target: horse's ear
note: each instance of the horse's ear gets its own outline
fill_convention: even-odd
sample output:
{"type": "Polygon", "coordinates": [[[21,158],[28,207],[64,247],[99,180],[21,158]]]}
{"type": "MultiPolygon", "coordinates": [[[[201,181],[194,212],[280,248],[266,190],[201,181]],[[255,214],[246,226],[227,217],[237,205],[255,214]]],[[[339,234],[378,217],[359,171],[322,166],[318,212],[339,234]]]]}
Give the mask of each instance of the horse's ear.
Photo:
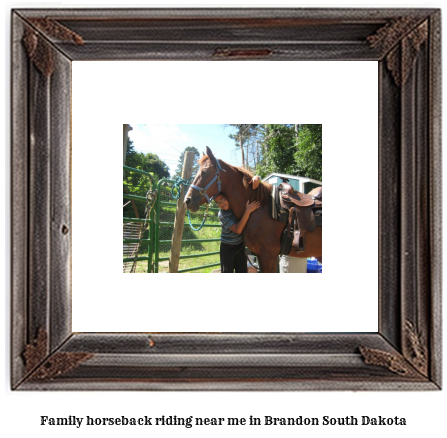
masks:
{"type": "Polygon", "coordinates": [[[213,165],[216,165],[216,159],[213,154],[210,148],[207,145],[206,150],[207,154],[211,161],[213,165]]]}

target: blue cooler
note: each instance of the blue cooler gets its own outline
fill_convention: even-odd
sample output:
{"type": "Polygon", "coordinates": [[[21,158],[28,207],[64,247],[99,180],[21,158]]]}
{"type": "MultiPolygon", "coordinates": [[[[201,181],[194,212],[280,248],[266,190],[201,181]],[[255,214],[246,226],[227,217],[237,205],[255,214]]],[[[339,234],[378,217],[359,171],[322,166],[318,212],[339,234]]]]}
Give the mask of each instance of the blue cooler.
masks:
{"type": "Polygon", "coordinates": [[[308,259],[307,264],[307,273],[322,273],[322,265],[316,259],[312,258],[313,259],[308,259]]]}

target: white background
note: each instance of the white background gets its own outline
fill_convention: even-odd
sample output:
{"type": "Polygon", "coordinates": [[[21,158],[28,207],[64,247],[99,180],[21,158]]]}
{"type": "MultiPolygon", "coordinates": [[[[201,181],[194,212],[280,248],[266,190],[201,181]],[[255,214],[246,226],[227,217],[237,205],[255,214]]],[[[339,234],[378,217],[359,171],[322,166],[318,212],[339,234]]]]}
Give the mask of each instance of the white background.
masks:
{"type": "Polygon", "coordinates": [[[73,257],[73,331],[105,331],[306,332],[377,332],[378,296],[378,135],[378,113],[377,62],[202,62],[101,62],[73,62],[73,218],[72,227],[73,257]],[[323,123],[323,174],[325,190],[325,221],[323,241],[323,275],[291,274],[294,287],[280,288],[278,274],[258,276],[209,276],[201,274],[174,275],[150,274],[130,275],[122,273],[122,197],[122,124],[131,120],[155,123],[229,123],[233,120],[245,121],[323,123]],[[101,163],[101,171],[90,172],[85,166],[86,153],[90,163],[101,163]],[[337,196],[341,191],[355,198],[349,208],[337,196]],[[235,96],[244,96],[242,105],[235,105],[235,96]],[[107,216],[100,217],[94,212],[104,211],[106,205],[107,216]],[[102,191],[95,196],[92,187],[102,187],[102,191]],[[271,90],[267,93],[259,93],[263,89],[271,90]]]}
{"type": "MultiPolygon", "coordinates": [[[[4,331],[2,339],[2,375],[3,387],[0,410],[2,436],[21,436],[48,437],[95,436],[102,432],[111,437],[129,434],[136,437],[185,435],[227,437],[229,433],[238,436],[255,436],[314,437],[332,436],[339,437],[375,437],[379,435],[386,437],[404,436],[409,437],[434,436],[446,436],[445,411],[447,400],[445,391],[431,392],[338,392],[332,393],[320,392],[312,393],[300,392],[238,393],[202,392],[198,393],[180,392],[126,392],[122,393],[108,392],[79,393],[75,392],[39,393],[13,392],[9,391],[9,350],[10,328],[9,301],[9,216],[7,208],[2,225],[6,235],[5,260],[2,270],[6,292],[2,314],[4,331]],[[142,428],[129,429],[117,428],[92,429],[67,427],[39,427],[40,414],[58,417],[73,415],[98,417],[105,416],[158,416],[165,415],[214,417],[283,416],[324,416],[343,417],[347,415],[394,416],[406,417],[408,426],[402,427],[379,426],[375,427],[290,427],[274,428],[264,427],[255,429],[244,427],[232,428],[198,428],[186,429],[181,427],[152,429],[142,428]]],[[[6,3],[5,13],[3,17],[6,54],[1,68],[8,67],[9,35],[9,11],[11,7],[21,7],[36,6],[41,7],[74,6],[67,3],[15,3],[6,3]]],[[[384,7],[399,6],[441,7],[441,2],[395,2],[391,5],[383,1],[372,4],[366,3],[367,7],[380,6],[384,7]]],[[[1,120],[6,145],[9,141],[9,96],[5,93],[5,117],[1,120]]],[[[9,150],[5,150],[5,199],[9,200],[9,150]]],[[[317,6],[295,3],[269,4],[269,6],[317,6]]],[[[5,89],[9,89],[8,70],[3,70],[5,89]]],[[[245,1],[245,5],[260,6],[259,2],[245,1]]],[[[327,2],[318,6],[333,6],[337,4],[327,2]]],[[[97,4],[78,4],[78,6],[101,6],[97,4]]]]}

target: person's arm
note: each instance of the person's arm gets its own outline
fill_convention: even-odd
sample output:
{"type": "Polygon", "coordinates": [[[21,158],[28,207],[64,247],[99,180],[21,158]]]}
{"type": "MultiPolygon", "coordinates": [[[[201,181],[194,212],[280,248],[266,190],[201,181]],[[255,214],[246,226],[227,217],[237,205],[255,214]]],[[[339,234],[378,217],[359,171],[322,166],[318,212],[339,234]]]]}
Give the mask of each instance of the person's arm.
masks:
{"type": "Polygon", "coordinates": [[[248,200],[247,202],[245,211],[239,222],[235,224],[230,227],[230,230],[238,234],[241,234],[249,218],[250,214],[258,208],[260,207],[260,202],[256,201],[250,204],[248,200]]]}
{"type": "Polygon", "coordinates": [[[260,182],[260,177],[256,175],[252,179],[249,183],[250,184],[252,184],[253,188],[254,189],[255,189],[259,186],[260,182]]]}

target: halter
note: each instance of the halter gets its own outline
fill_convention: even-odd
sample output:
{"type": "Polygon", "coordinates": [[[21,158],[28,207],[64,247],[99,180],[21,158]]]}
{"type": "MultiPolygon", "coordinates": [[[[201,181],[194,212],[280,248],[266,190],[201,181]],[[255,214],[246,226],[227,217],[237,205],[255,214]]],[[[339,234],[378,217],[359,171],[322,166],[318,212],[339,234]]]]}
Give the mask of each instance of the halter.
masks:
{"type": "Polygon", "coordinates": [[[217,180],[218,188],[218,193],[220,193],[221,189],[221,185],[219,168],[221,171],[226,172],[225,170],[221,168],[220,164],[218,159],[216,157],[216,161],[217,167],[216,173],[212,180],[208,183],[206,187],[202,188],[199,187],[193,184],[190,185],[190,187],[197,190],[201,195],[205,196],[206,200],[209,205],[216,195],[215,195],[211,198],[210,199],[206,192],[211,185],[217,180]]]}

